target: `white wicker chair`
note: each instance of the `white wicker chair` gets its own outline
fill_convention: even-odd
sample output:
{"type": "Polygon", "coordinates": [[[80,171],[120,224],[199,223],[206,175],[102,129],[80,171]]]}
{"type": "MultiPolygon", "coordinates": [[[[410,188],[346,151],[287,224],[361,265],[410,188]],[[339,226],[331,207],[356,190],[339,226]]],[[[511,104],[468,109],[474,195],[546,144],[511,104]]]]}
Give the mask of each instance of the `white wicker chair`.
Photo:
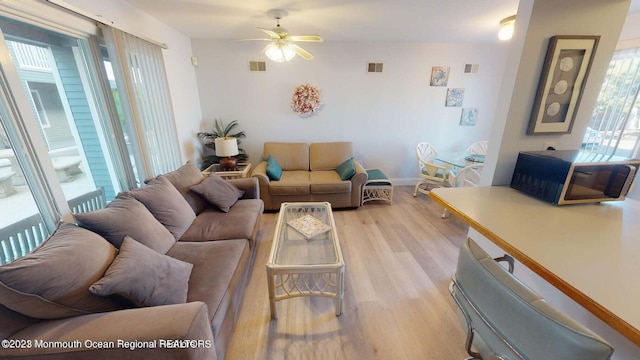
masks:
{"type": "MultiPolygon", "coordinates": [[[[477,164],[472,164],[465,167],[458,171],[452,181],[452,186],[457,187],[474,187],[479,185],[480,180],[482,172],[484,165],[482,162],[477,164]]],[[[448,212],[446,208],[444,208],[441,217],[445,219],[448,215],[448,212]]]]}
{"type": "Polygon", "coordinates": [[[453,175],[450,168],[440,165],[435,164],[435,158],[437,155],[437,151],[430,143],[422,142],[416,146],[416,155],[418,160],[420,180],[415,187],[413,197],[417,196],[417,193],[420,192],[428,195],[430,187],[442,187],[449,186],[453,175]],[[423,188],[421,187],[427,185],[423,188]]]}
{"type": "Polygon", "coordinates": [[[486,155],[488,145],[488,141],[478,141],[473,143],[466,149],[465,154],[466,155],[486,155]]]}
{"type": "Polygon", "coordinates": [[[473,187],[478,186],[481,176],[484,164],[480,163],[478,164],[473,164],[469,165],[458,171],[453,182],[455,187],[473,187]]]}

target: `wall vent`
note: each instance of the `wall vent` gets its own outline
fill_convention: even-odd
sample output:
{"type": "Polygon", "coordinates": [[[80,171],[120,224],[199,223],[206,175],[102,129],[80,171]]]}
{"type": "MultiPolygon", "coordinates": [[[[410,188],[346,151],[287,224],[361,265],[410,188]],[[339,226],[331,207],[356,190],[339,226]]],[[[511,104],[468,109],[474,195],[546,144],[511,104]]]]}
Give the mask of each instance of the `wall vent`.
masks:
{"type": "Polygon", "coordinates": [[[478,73],[479,65],[480,64],[465,64],[464,73],[467,74],[474,73],[478,73]]]}
{"type": "Polygon", "coordinates": [[[262,72],[266,71],[266,62],[264,61],[250,61],[249,63],[249,67],[250,71],[262,71],[262,72]]]}
{"type": "Polygon", "coordinates": [[[368,65],[367,72],[372,73],[382,73],[383,71],[383,63],[368,63],[368,65]]]}

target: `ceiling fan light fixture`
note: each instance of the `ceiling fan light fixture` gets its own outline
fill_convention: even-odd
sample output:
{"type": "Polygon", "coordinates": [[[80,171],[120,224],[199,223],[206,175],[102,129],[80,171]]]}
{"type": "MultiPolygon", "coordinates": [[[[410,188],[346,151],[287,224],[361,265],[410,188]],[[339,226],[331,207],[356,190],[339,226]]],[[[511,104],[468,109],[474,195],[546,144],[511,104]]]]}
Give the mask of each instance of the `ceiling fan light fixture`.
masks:
{"type": "Polygon", "coordinates": [[[508,17],[500,21],[500,29],[498,33],[498,38],[501,40],[505,41],[511,39],[513,35],[514,31],[516,16],[517,15],[513,15],[513,16],[508,17]]]}
{"type": "Polygon", "coordinates": [[[296,54],[294,47],[288,42],[275,41],[268,45],[265,51],[266,56],[271,60],[277,62],[281,62],[290,61],[296,54]]]}

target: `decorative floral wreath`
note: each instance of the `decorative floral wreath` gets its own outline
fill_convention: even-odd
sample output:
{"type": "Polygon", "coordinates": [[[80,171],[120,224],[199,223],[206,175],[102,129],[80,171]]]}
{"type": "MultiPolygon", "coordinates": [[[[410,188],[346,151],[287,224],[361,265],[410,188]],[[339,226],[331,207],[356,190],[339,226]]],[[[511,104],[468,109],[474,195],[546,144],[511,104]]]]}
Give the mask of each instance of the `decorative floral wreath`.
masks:
{"type": "Polygon", "coordinates": [[[293,94],[291,102],[291,108],[301,116],[307,116],[319,109],[322,105],[320,101],[320,91],[317,87],[307,84],[297,86],[293,94]]]}

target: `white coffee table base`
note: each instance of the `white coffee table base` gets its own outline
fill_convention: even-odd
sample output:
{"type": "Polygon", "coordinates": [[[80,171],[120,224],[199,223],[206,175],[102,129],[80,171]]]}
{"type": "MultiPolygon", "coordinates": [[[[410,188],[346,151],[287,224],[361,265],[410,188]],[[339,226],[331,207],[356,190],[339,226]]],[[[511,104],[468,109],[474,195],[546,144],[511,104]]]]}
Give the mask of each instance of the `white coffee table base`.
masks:
{"type": "Polygon", "coordinates": [[[342,303],[344,292],[344,263],[340,267],[326,268],[318,267],[311,269],[308,267],[316,267],[311,265],[304,268],[276,269],[267,267],[268,284],[271,315],[273,319],[277,318],[277,311],[276,302],[281,300],[298,297],[307,296],[314,296],[325,297],[334,299],[335,311],[336,317],[342,314],[342,303]]]}

